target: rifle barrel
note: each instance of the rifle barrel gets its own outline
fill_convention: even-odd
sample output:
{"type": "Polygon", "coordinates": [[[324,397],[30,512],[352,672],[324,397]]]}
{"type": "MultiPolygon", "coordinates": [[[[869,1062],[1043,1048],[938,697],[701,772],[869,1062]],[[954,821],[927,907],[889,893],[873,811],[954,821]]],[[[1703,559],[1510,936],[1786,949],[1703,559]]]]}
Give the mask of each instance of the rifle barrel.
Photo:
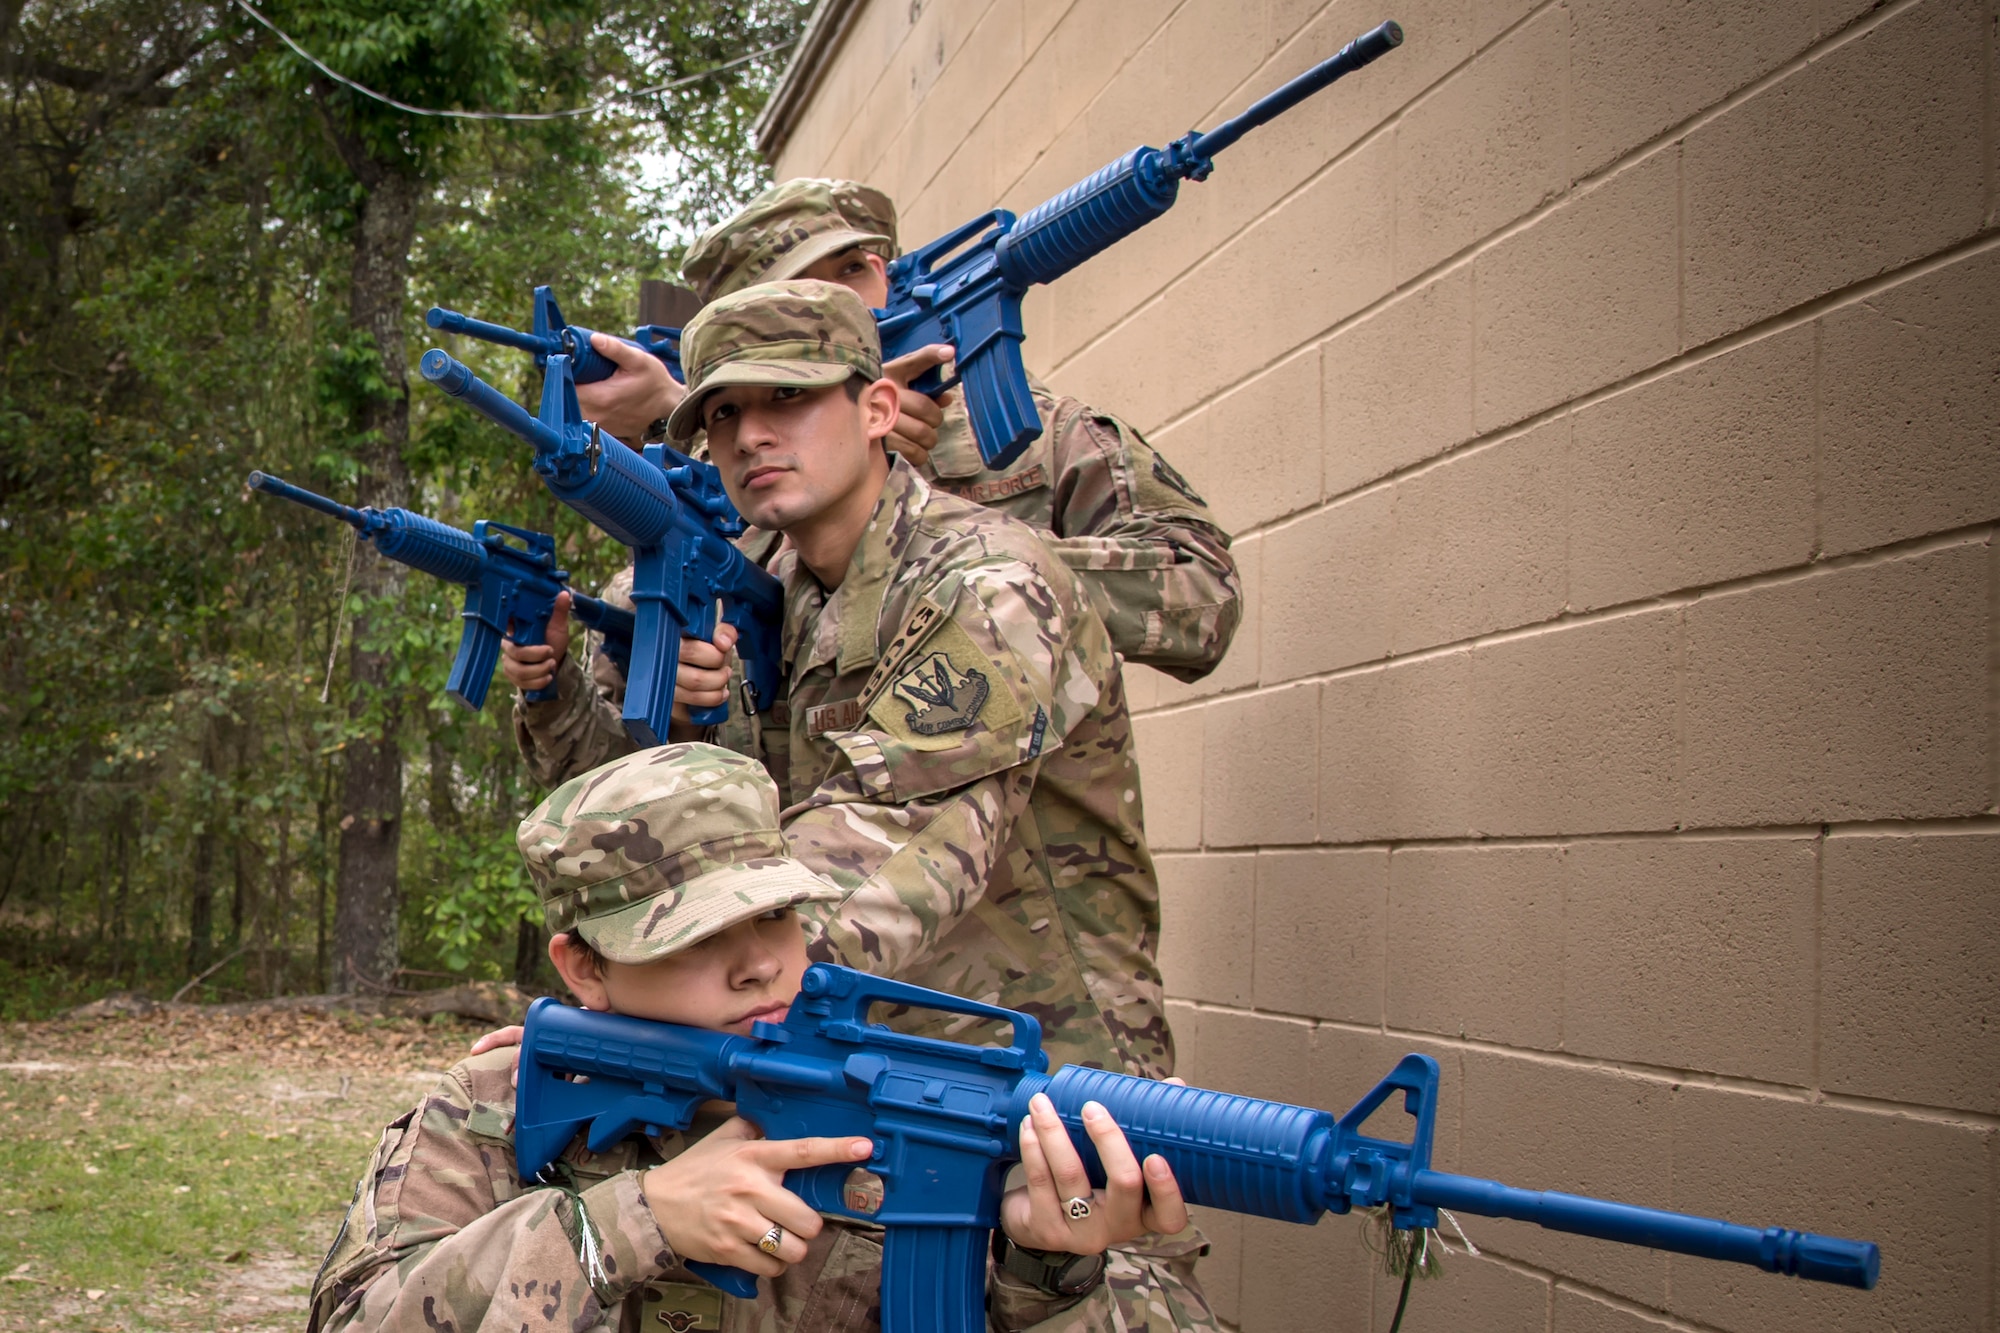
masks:
{"type": "Polygon", "coordinates": [[[249,474],[247,485],[253,490],[287,499],[328,516],[345,522],[365,533],[369,526],[367,519],[360,511],[260,471],[254,471],[249,474]]]}
{"type": "Polygon", "coordinates": [[[540,453],[553,453],[560,449],[562,441],[558,434],[505,395],[483,381],[467,367],[440,349],[430,348],[420,358],[419,369],[424,378],[452,396],[460,398],[476,411],[533,446],[540,453]]]}
{"type": "Polygon", "coordinates": [[[451,333],[461,334],[497,344],[545,355],[561,350],[560,339],[542,336],[477,319],[443,307],[432,307],[427,311],[426,322],[431,328],[451,333]]]}
{"type": "Polygon", "coordinates": [[[1348,73],[1358,69],[1396,48],[1404,39],[1403,31],[1397,22],[1387,21],[1350,42],[1333,56],[1260,99],[1242,113],[1194,139],[1191,152],[1196,161],[1205,160],[1230,147],[1247,132],[1271,120],[1348,73]]]}

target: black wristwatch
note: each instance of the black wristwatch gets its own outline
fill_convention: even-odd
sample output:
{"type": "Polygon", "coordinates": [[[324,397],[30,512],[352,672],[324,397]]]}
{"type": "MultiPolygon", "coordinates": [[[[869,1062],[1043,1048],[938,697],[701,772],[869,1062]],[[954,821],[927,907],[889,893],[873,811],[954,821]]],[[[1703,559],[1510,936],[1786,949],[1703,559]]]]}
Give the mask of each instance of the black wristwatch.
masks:
{"type": "Polygon", "coordinates": [[[1055,1296],[1077,1297],[1087,1294],[1103,1281],[1106,1265],[1104,1254],[1082,1255],[1067,1252],[1030,1249],[1013,1244],[997,1227],[993,1233],[992,1256],[996,1265],[1039,1290],[1055,1296]]]}

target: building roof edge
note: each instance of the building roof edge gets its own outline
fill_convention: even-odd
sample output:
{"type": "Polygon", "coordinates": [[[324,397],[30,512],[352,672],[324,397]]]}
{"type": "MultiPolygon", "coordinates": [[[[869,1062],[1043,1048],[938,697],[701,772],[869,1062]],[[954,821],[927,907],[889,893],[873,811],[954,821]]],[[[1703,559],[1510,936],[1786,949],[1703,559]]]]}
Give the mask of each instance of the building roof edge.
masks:
{"type": "Polygon", "coordinates": [[[868,0],[819,0],[785,69],[766,104],[753,123],[751,132],[757,148],[766,161],[773,163],[788,142],[858,14],[868,0]]]}

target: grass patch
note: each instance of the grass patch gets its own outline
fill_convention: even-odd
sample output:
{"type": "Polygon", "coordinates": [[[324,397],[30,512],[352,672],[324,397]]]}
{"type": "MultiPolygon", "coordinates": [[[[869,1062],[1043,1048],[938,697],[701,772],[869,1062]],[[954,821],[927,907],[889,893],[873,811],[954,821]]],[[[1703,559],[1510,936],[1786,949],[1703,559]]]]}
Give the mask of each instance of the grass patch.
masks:
{"type": "Polygon", "coordinates": [[[455,1027],[328,1022],[361,1060],[343,1061],[337,1046],[276,1044],[259,1056],[241,1031],[194,1038],[185,1023],[166,1026],[137,1019],[90,1025],[37,1025],[45,1042],[16,1027],[0,1045],[0,1310],[0,1330],[57,1329],[151,1331],[297,1329],[303,1322],[305,1293],[382,1125],[416,1101],[426,1077],[462,1052],[469,1034],[455,1027]],[[221,1059],[188,1054],[217,1047],[229,1052],[221,1059]]]}

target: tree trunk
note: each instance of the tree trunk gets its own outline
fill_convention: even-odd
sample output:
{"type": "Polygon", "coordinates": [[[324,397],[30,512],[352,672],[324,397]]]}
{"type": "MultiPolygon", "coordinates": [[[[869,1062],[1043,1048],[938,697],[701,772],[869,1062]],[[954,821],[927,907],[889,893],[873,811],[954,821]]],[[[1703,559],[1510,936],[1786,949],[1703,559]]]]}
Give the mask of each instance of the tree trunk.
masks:
{"type": "MultiPolygon", "coordinates": [[[[387,655],[366,649],[374,629],[365,610],[352,627],[349,667],[354,696],[350,716],[375,718],[368,732],[345,747],[334,929],[334,990],[344,993],[355,989],[358,977],[387,984],[398,966],[398,859],[403,795],[398,706],[389,681],[392,663],[387,655]]],[[[360,503],[378,507],[401,506],[409,499],[410,480],[403,452],[408,436],[409,402],[402,323],[420,188],[415,178],[392,170],[380,172],[371,183],[355,234],[350,301],[350,327],[373,340],[387,392],[363,401],[355,424],[366,441],[362,454],[367,466],[359,485],[360,503]]],[[[399,597],[403,584],[402,565],[364,553],[356,559],[354,590],[366,604],[399,597]]]]}
{"type": "Polygon", "coordinates": [[[204,725],[202,734],[201,755],[204,801],[210,808],[203,811],[201,830],[196,834],[193,858],[189,919],[188,969],[191,975],[201,973],[212,960],[213,945],[214,867],[217,836],[215,827],[216,813],[211,806],[216,768],[216,743],[212,725],[204,725]]]}

